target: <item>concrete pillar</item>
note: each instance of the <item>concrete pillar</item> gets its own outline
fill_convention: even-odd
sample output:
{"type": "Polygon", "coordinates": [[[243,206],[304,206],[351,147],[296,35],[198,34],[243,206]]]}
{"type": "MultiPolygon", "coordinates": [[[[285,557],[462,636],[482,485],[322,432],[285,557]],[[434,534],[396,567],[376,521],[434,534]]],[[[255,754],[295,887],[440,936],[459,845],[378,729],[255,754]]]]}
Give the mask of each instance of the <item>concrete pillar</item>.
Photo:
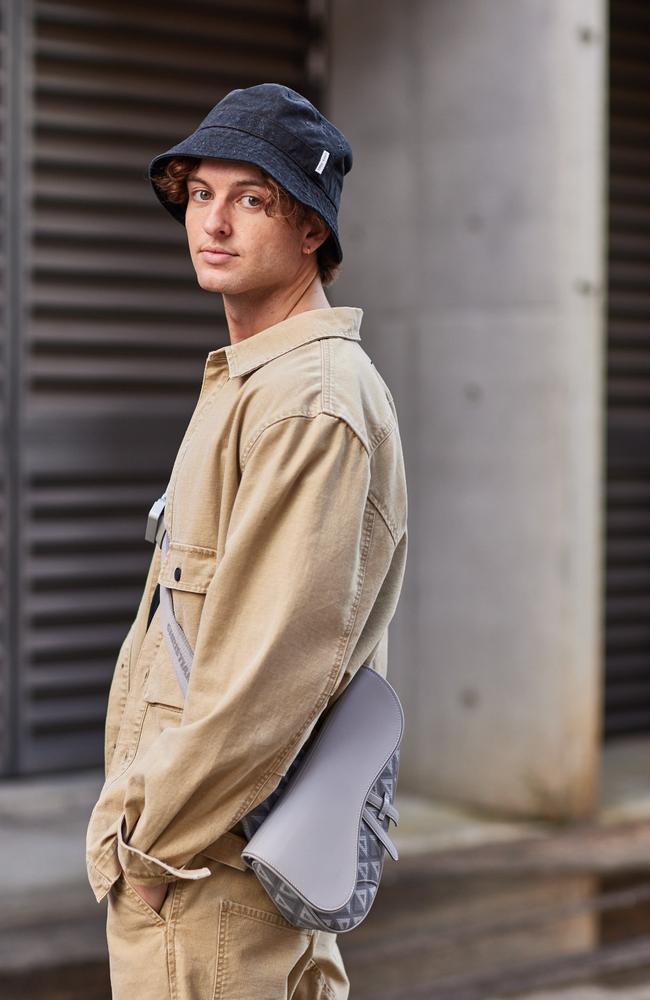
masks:
{"type": "Polygon", "coordinates": [[[345,271],[329,292],[332,303],[364,307],[362,342],[393,389],[400,416],[410,487],[410,552],[401,604],[390,629],[389,674],[403,698],[407,723],[400,786],[430,797],[444,797],[505,814],[567,819],[590,813],[598,790],[601,696],[603,409],[603,296],[605,240],[605,0],[410,0],[402,5],[382,0],[333,0],[331,4],[329,101],[326,110],[352,142],[355,163],[345,182],[340,218],[345,271]]]}

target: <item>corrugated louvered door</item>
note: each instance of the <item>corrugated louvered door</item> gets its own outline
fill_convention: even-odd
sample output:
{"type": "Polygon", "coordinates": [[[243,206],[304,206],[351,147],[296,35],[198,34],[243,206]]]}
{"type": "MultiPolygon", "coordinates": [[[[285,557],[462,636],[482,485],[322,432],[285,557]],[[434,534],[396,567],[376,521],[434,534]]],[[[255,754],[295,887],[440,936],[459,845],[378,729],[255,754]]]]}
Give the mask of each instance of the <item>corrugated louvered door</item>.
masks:
{"type": "Polygon", "coordinates": [[[638,733],[650,733],[650,6],[643,0],[612,0],[610,11],[609,315],[608,320],[607,502],[606,619],[606,683],[604,730],[606,738],[638,733]]]}
{"type": "Polygon", "coordinates": [[[0,340],[0,501],[0,773],[6,771],[12,756],[10,722],[12,714],[11,700],[14,687],[10,673],[11,657],[10,648],[13,638],[9,632],[10,610],[9,566],[9,505],[7,496],[9,459],[12,448],[9,438],[8,395],[11,382],[9,375],[11,353],[8,279],[7,262],[9,258],[8,221],[9,200],[8,194],[10,115],[10,92],[8,78],[11,70],[9,37],[10,27],[10,13],[8,0],[0,0],[0,253],[0,322],[2,333],[0,340]]]}
{"type": "Polygon", "coordinates": [[[24,58],[28,67],[29,195],[20,223],[28,237],[26,272],[29,276],[23,344],[21,448],[22,516],[20,551],[20,633],[15,752],[10,769],[25,772],[98,765],[102,759],[106,698],[116,652],[135,612],[151,550],[143,536],[147,509],[164,488],[176,450],[197,397],[206,353],[228,341],[220,297],[199,290],[187,252],[184,229],[158,205],[145,173],[150,158],[193,130],[212,104],[232,88],[271,80],[288,84],[317,99],[307,74],[316,34],[305,0],[239,0],[235,3],[98,0],[35,3],[25,5],[24,58]]]}

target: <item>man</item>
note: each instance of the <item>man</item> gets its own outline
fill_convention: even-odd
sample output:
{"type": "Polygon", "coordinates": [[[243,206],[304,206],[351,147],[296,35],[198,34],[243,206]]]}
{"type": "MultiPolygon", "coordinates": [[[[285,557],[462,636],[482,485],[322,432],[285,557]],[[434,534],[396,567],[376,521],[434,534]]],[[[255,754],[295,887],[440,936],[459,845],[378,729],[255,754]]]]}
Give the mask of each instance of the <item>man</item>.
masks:
{"type": "Polygon", "coordinates": [[[336,224],[343,178],[353,163],[347,139],[307,100],[289,87],[269,83],[232,91],[212,109],[193,134],[152,161],[149,175],[158,199],[185,228],[199,286],[223,297],[230,344],[209,353],[197,402],[171,472],[164,517],[170,545],[164,557],[156,544],[138,612],[119,653],[109,696],[106,726],[106,780],[87,827],[88,878],[98,901],[108,894],[107,931],[113,996],[121,1000],[269,1000],[349,997],[349,982],[334,933],[295,928],[284,919],[240,854],[246,842],[240,819],[272,794],[321,716],[366,662],[386,676],[388,627],[400,594],[407,551],[407,493],[397,417],[391,393],[360,343],[361,308],[329,306],[323,286],[331,283],[343,258],[336,224]],[[175,615],[194,652],[186,695],[177,682],[155,602],[157,582],[171,588],[175,615]]]}

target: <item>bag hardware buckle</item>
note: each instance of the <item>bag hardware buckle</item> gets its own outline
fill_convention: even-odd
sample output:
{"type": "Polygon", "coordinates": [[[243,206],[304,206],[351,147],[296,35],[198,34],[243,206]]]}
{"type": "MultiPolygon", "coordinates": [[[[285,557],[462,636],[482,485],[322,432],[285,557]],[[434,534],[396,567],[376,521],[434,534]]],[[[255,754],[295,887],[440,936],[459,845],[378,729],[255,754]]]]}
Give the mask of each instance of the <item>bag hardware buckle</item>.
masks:
{"type": "Polygon", "coordinates": [[[145,533],[145,539],[153,544],[159,544],[161,540],[164,529],[164,523],[163,519],[166,500],[166,490],[152,505],[148,514],[145,533]]]}

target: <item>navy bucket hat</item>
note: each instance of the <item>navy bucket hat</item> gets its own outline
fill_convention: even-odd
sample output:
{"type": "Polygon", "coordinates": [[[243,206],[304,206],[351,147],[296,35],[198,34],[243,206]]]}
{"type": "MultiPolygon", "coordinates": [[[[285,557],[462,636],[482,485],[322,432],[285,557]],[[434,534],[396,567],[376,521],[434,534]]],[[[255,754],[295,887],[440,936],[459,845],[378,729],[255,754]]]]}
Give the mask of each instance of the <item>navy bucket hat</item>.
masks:
{"type": "Polygon", "coordinates": [[[247,161],[263,169],[300,202],[315,210],[329,226],[339,263],[343,256],[339,239],[337,218],[344,177],[351,168],[353,160],[352,150],[345,136],[302,95],[289,87],[274,83],[263,84],[232,90],[212,108],[191,135],[152,160],[149,166],[149,178],[159,200],[175,219],[185,224],[185,204],[169,201],[155,182],[168,161],[177,156],[211,157],[247,161]]]}

